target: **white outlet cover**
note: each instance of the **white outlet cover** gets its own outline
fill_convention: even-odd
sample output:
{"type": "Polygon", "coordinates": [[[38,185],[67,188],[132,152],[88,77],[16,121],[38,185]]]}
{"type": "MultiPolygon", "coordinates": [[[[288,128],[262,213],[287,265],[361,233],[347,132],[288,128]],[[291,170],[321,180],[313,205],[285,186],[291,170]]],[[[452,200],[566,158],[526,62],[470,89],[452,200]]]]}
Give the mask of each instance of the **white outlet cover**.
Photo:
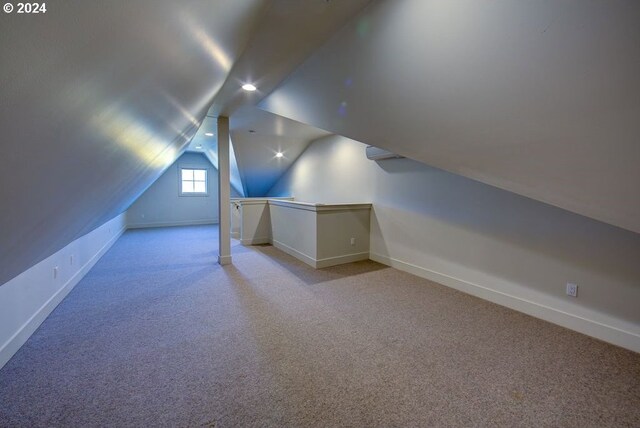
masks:
{"type": "Polygon", "coordinates": [[[57,266],[53,268],[53,278],[56,279],[58,275],[58,268],[57,266]]]}
{"type": "Polygon", "coordinates": [[[573,283],[567,283],[566,286],[566,294],[573,297],[577,297],[578,289],[578,285],[573,283]]]}

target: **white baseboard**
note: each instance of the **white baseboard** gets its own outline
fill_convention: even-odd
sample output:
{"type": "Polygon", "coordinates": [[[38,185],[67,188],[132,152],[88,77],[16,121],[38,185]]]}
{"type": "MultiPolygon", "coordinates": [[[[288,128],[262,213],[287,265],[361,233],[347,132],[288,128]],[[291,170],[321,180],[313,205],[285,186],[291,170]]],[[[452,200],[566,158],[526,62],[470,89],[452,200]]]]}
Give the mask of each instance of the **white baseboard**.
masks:
{"type": "Polygon", "coordinates": [[[240,240],[241,244],[245,246],[256,245],[268,244],[272,242],[271,241],[270,237],[257,237],[259,238],[253,237],[255,238],[248,238],[242,239],[240,240]]]}
{"type": "Polygon", "coordinates": [[[218,219],[205,219],[201,220],[174,221],[170,222],[160,222],[138,223],[134,223],[128,224],[128,229],[148,228],[167,227],[198,225],[218,224],[219,223],[218,219]]]}
{"type": "Polygon", "coordinates": [[[369,252],[363,252],[361,253],[356,253],[326,258],[316,260],[316,268],[323,268],[337,265],[359,261],[365,260],[369,260],[369,252]]]}
{"type": "Polygon", "coordinates": [[[276,240],[272,240],[272,245],[282,251],[294,257],[315,268],[316,266],[316,259],[297,250],[283,243],[276,240]]]}
{"type": "Polygon", "coordinates": [[[72,277],[41,306],[0,348],[0,368],[2,368],[11,358],[26,342],[29,338],[58,305],[80,281],[96,263],[111,247],[117,240],[127,229],[126,225],[111,238],[81,267],[74,273],[72,277]]]}
{"type": "Polygon", "coordinates": [[[231,236],[232,239],[240,239],[240,232],[236,231],[232,231],[230,236],[231,236]]]}
{"type": "Polygon", "coordinates": [[[232,256],[228,255],[230,256],[218,256],[218,263],[221,265],[228,265],[232,263],[232,256]]]}
{"type": "Polygon", "coordinates": [[[630,331],[630,327],[622,322],[617,323],[610,319],[605,322],[597,321],[598,314],[594,313],[590,314],[585,310],[586,315],[576,315],[554,307],[525,299],[468,281],[457,278],[419,266],[371,252],[370,259],[375,261],[458,290],[492,302],[587,335],[636,352],[640,352],[640,332],[630,331]]]}
{"type": "Polygon", "coordinates": [[[320,259],[316,259],[293,248],[279,241],[273,240],[272,245],[284,252],[292,256],[317,269],[319,269],[342,264],[369,259],[369,252],[356,253],[320,259]]]}

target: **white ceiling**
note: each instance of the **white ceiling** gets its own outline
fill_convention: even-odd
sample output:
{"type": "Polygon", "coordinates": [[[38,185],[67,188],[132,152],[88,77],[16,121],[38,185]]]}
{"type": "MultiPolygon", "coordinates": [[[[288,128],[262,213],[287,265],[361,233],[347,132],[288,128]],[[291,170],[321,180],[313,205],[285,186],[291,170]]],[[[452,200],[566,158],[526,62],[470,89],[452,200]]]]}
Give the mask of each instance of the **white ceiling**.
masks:
{"type": "MultiPolygon", "coordinates": [[[[209,118],[224,115],[231,117],[231,124],[257,130],[256,135],[249,136],[237,131],[231,133],[233,145],[231,176],[233,185],[240,194],[250,196],[263,196],[277,178],[304,149],[315,135],[327,135],[312,127],[306,128],[301,124],[285,120],[274,115],[249,109],[242,110],[242,106],[253,106],[269,93],[306,58],[366,5],[370,0],[331,1],[321,0],[303,1],[295,0],[277,0],[271,2],[264,8],[242,55],[233,65],[225,82],[215,96],[208,113],[209,118]],[[265,148],[278,146],[286,150],[285,157],[274,160],[272,151],[265,148]],[[287,126],[287,130],[296,134],[287,136],[269,130],[277,125],[287,126]],[[254,83],[259,90],[245,93],[240,87],[245,83],[254,83]],[[252,142],[253,146],[247,146],[246,141],[252,142]],[[250,150],[254,146],[259,150],[250,150]]],[[[191,151],[205,151],[216,167],[215,137],[205,137],[206,132],[215,132],[215,123],[208,127],[204,123],[187,149],[191,151]]]]}
{"type": "Polygon", "coordinates": [[[230,117],[236,109],[243,105],[254,105],[270,92],[313,52],[372,0],[352,0],[344,1],[322,0],[272,0],[264,10],[254,29],[253,34],[241,57],[235,62],[223,87],[217,92],[209,111],[209,115],[216,117],[221,114],[230,117]],[[239,88],[245,83],[253,83],[259,90],[251,93],[244,92],[239,88]]]}
{"type": "Polygon", "coordinates": [[[231,138],[239,168],[248,196],[264,196],[277,180],[299,156],[307,147],[312,140],[329,135],[328,132],[252,107],[241,107],[230,117],[231,138]],[[282,153],[283,157],[275,157],[278,152],[282,153]]]}
{"type": "Polygon", "coordinates": [[[416,160],[640,233],[640,1],[490,1],[405,0],[375,2],[333,37],[259,105],[265,110],[416,159],[416,160]]]}

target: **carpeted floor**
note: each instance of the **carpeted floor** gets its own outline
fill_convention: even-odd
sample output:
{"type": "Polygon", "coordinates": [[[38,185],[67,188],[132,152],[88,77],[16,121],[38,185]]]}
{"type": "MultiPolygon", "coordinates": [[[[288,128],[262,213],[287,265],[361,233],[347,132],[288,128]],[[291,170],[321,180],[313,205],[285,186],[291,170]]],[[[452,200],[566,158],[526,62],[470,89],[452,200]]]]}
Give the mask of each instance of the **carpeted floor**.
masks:
{"type": "Polygon", "coordinates": [[[209,226],[128,231],[98,263],[0,373],[0,426],[120,426],[236,426],[347,427],[402,426],[564,426],[573,427],[640,426],[640,355],[627,351],[373,262],[360,262],[322,270],[312,269],[272,247],[234,247],[234,265],[223,268],[216,264],[217,228],[209,226]]]}

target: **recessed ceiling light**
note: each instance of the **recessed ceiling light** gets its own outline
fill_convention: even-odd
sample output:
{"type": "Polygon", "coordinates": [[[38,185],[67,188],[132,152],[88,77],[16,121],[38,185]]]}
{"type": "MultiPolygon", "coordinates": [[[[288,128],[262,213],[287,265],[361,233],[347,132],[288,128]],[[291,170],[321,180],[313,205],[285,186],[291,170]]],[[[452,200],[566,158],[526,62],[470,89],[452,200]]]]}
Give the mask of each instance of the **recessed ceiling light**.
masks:
{"type": "Polygon", "coordinates": [[[196,145],[195,147],[196,149],[200,149],[203,147],[200,145],[196,145]]]}
{"type": "Polygon", "coordinates": [[[246,91],[253,92],[251,91],[256,91],[257,87],[252,84],[248,83],[242,86],[242,89],[246,91]]]}
{"type": "Polygon", "coordinates": [[[213,133],[208,132],[204,134],[206,135],[204,136],[206,136],[210,137],[214,135],[213,133]]]}
{"type": "Polygon", "coordinates": [[[281,152],[277,152],[276,155],[277,158],[281,158],[283,157],[283,153],[281,152]]]}

